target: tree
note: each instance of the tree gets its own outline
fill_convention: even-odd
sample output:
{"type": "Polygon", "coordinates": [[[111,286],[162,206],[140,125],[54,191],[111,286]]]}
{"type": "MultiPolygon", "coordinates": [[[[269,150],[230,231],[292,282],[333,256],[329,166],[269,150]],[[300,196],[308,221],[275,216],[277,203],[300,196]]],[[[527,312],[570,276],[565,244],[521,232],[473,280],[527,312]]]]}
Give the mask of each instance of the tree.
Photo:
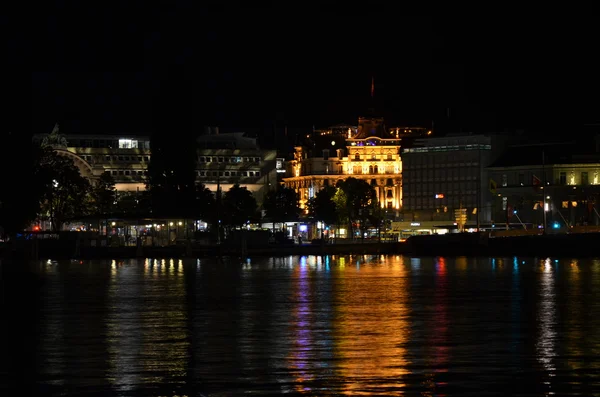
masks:
{"type": "Polygon", "coordinates": [[[376,193],[373,187],[363,180],[350,177],[345,180],[338,182],[338,186],[345,194],[345,209],[347,213],[350,225],[350,229],[353,236],[353,222],[359,220],[363,231],[369,214],[369,210],[373,209],[377,202],[376,193]]]}
{"type": "Polygon", "coordinates": [[[378,200],[373,200],[372,208],[368,209],[368,213],[367,218],[370,224],[376,228],[379,239],[380,241],[381,235],[381,228],[383,224],[385,217],[385,211],[379,204],[378,200]]]}
{"type": "Polygon", "coordinates": [[[318,192],[315,197],[309,200],[308,205],[309,215],[313,217],[315,220],[320,221],[326,224],[331,225],[337,224],[339,220],[339,216],[334,198],[337,192],[337,188],[330,186],[326,186],[318,192]]]}
{"type": "Polygon", "coordinates": [[[268,192],[263,203],[263,207],[266,211],[266,215],[273,223],[273,227],[276,222],[297,221],[300,212],[297,195],[294,189],[287,188],[283,185],[279,185],[277,189],[268,192]]]}
{"type": "Polygon", "coordinates": [[[104,172],[99,178],[92,190],[93,207],[92,214],[106,216],[114,213],[116,209],[116,195],[115,182],[112,176],[108,172],[104,172]]]}
{"type": "Polygon", "coordinates": [[[74,217],[87,215],[90,206],[89,195],[91,188],[89,181],[80,174],[79,170],[75,165],[71,159],[61,156],[48,147],[44,147],[38,170],[38,176],[42,186],[43,192],[41,196],[41,208],[42,214],[50,220],[52,231],[58,231],[67,220],[74,217]]]}
{"type": "Polygon", "coordinates": [[[237,184],[235,184],[222,196],[222,210],[220,213],[225,225],[230,228],[244,225],[255,216],[257,205],[256,201],[251,192],[245,187],[241,187],[237,184]]]}
{"type": "Polygon", "coordinates": [[[115,213],[121,216],[132,216],[141,215],[142,211],[140,207],[139,200],[137,192],[124,191],[122,192],[115,192],[115,196],[114,200],[115,204],[115,213]]]}
{"type": "Polygon", "coordinates": [[[201,183],[196,185],[195,208],[195,219],[201,219],[206,220],[210,223],[213,223],[217,221],[216,216],[216,211],[215,204],[216,206],[215,194],[203,184],[201,183]]]}
{"type": "Polygon", "coordinates": [[[338,224],[349,224],[349,231],[350,236],[353,236],[353,226],[349,214],[348,206],[347,202],[348,202],[347,196],[344,190],[337,188],[335,193],[333,197],[333,201],[335,206],[335,211],[337,215],[337,220],[338,224]]]}

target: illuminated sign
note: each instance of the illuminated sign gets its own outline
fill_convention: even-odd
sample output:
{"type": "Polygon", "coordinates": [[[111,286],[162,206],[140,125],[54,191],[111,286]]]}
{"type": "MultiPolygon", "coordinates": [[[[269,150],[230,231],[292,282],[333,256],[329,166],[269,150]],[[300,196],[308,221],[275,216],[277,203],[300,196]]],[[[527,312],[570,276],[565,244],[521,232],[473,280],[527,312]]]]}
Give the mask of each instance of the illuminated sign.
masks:
{"type": "Polygon", "coordinates": [[[418,222],[411,222],[411,226],[419,226],[422,225],[418,222]]]}
{"type": "Polygon", "coordinates": [[[436,194],[435,197],[437,199],[442,199],[444,198],[444,194],[436,194]]]}

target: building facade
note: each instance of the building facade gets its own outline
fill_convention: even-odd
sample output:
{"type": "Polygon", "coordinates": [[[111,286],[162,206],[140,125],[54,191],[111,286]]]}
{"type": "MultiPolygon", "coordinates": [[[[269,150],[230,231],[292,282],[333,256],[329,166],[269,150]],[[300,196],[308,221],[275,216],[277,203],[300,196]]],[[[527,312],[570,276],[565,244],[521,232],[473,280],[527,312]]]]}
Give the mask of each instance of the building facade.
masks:
{"type": "Polygon", "coordinates": [[[276,150],[265,150],[260,148],[255,138],[248,137],[241,133],[221,133],[201,135],[197,140],[198,145],[197,154],[197,166],[196,173],[198,182],[202,183],[213,192],[220,190],[225,192],[237,183],[252,192],[260,207],[267,193],[277,187],[278,169],[280,170],[284,167],[283,159],[278,159],[276,150]]]}
{"type": "Polygon", "coordinates": [[[147,173],[147,168],[151,160],[150,143],[149,137],[143,136],[89,135],[59,135],[57,125],[51,135],[43,134],[34,136],[35,141],[48,143],[60,155],[70,158],[79,169],[82,175],[89,179],[92,183],[104,173],[109,173],[115,181],[115,187],[117,191],[132,192],[145,190],[145,181],[147,173]]]}
{"type": "Polygon", "coordinates": [[[400,154],[402,139],[406,137],[408,132],[387,131],[383,119],[379,117],[361,117],[358,121],[358,128],[344,125],[337,129],[332,128],[328,130],[319,132],[319,136],[327,137],[325,144],[295,147],[293,158],[288,164],[288,177],[283,179],[286,187],[293,188],[298,194],[301,209],[306,211],[308,201],[315,196],[317,192],[327,185],[334,186],[341,180],[351,177],[364,180],[374,187],[381,207],[388,209],[394,217],[398,214],[402,206],[402,160],[400,154]]]}
{"type": "Polygon", "coordinates": [[[513,149],[488,168],[491,183],[495,194],[494,211],[493,215],[498,227],[535,228],[563,229],[580,226],[600,225],[600,154],[577,155],[565,154],[577,149],[561,145],[556,150],[546,149],[543,154],[540,148],[523,148],[524,150],[513,149]]]}
{"type": "MultiPolygon", "coordinates": [[[[277,165],[276,150],[260,150],[255,138],[246,137],[244,133],[221,134],[214,128],[207,134],[200,135],[198,139],[196,175],[196,182],[205,184],[211,191],[216,192],[218,187],[224,192],[236,184],[250,189],[260,206],[267,191],[277,186],[277,165]]],[[[104,173],[109,173],[115,181],[115,189],[120,192],[145,191],[147,170],[151,160],[150,138],[143,136],[71,135],[60,135],[56,126],[53,133],[36,135],[33,140],[51,145],[59,155],[69,157],[79,169],[82,175],[88,178],[92,183],[104,173]]],[[[282,161],[279,165],[280,171],[284,166],[282,161]]]]}
{"type": "Polygon", "coordinates": [[[466,228],[474,228],[491,222],[493,195],[488,188],[488,180],[485,174],[485,169],[501,152],[505,140],[495,135],[457,135],[459,136],[433,137],[415,140],[413,147],[402,149],[403,168],[403,208],[402,215],[405,228],[417,231],[425,224],[439,226],[456,226],[456,211],[461,210],[466,216],[466,228]]]}

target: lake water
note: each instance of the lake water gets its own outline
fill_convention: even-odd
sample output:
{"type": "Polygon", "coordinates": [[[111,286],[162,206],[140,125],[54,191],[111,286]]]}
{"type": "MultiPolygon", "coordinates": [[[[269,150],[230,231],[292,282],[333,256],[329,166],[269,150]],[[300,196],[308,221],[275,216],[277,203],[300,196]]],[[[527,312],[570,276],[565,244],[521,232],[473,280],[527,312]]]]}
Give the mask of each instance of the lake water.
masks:
{"type": "Polygon", "coordinates": [[[2,337],[0,395],[14,395],[182,396],[297,395],[518,396],[600,396],[600,259],[570,260],[519,258],[421,258],[363,255],[355,256],[218,259],[37,262],[29,264],[2,264],[2,337]]]}

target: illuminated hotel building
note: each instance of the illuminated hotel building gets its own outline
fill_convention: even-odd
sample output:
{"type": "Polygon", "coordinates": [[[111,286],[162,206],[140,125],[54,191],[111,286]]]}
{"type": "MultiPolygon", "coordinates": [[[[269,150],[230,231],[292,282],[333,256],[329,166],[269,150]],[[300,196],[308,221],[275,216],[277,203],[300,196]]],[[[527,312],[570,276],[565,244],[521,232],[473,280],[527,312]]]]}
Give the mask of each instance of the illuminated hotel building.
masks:
{"type": "MultiPolygon", "coordinates": [[[[312,144],[296,147],[293,158],[288,164],[288,177],[283,179],[285,186],[293,189],[297,192],[301,208],[306,210],[308,200],[315,197],[316,193],[327,185],[336,186],[337,182],[350,177],[364,180],[375,188],[378,200],[382,208],[398,211],[402,208],[402,160],[400,154],[402,140],[410,136],[413,130],[404,127],[387,130],[382,117],[361,117],[358,121],[358,126],[355,130],[350,126],[342,126],[345,130],[344,136],[333,128],[316,133],[319,137],[326,133],[326,139],[330,139],[329,146],[312,144]]],[[[425,129],[415,128],[415,133],[425,132],[425,129]]]]}
{"type": "Polygon", "coordinates": [[[89,135],[59,135],[57,126],[55,126],[52,134],[41,134],[34,137],[35,141],[48,143],[60,155],[70,158],[78,168],[82,176],[87,177],[93,184],[104,172],[108,173],[114,178],[116,191],[145,191],[145,178],[147,174],[147,168],[150,161],[150,138],[145,136],[89,135]]]}

